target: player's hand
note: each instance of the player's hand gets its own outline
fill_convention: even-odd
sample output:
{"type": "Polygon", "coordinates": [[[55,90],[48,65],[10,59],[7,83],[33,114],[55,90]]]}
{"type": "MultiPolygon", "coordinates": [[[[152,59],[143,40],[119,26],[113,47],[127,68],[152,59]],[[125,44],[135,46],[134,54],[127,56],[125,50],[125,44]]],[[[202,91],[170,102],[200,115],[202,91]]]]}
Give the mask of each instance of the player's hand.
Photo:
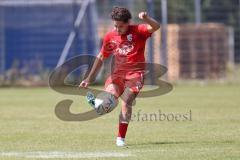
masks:
{"type": "Polygon", "coordinates": [[[84,88],[88,88],[89,82],[85,80],[84,80],[80,83],[79,87],[84,88]]]}
{"type": "Polygon", "coordinates": [[[138,15],[141,20],[144,20],[148,18],[148,16],[147,12],[140,12],[139,15],[138,15]]]}

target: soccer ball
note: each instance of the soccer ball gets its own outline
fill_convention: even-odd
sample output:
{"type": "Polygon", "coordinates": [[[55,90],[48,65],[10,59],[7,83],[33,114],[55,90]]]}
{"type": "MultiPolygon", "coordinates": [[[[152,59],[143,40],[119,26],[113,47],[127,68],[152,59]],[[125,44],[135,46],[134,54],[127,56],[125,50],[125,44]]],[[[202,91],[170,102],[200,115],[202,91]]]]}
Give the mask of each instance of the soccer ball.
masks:
{"type": "Polygon", "coordinates": [[[107,92],[102,92],[98,95],[97,96],[95,100],[95,109],[98,114],[101,115],[105,114],[110,112],[117,106],[118,102],[115,97],[111,94],[107,92]]]}

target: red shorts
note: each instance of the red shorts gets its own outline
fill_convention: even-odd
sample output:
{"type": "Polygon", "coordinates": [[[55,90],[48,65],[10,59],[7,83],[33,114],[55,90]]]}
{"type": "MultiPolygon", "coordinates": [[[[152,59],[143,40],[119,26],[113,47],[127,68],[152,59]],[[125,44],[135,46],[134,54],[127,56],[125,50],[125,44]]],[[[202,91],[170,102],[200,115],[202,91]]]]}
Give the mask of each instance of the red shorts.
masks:
{"type": "Polygon", "coordinates": [[[117,73],[115,73],[108,77],[105,83],[105,89],[109,86],[107,85],[113,84],[117,85],[119,90],[118,91],[119,93],[117,94],[121,95],[127,87],[128,88],[133,92],[133,93],[138,94],[142,87],[143,87],[144,81],[144,76],[143,78],[144,73],[139,71],[140,72],[136,72],[136,71],[134,72],[129,72],[125,74],[117,73]]]}

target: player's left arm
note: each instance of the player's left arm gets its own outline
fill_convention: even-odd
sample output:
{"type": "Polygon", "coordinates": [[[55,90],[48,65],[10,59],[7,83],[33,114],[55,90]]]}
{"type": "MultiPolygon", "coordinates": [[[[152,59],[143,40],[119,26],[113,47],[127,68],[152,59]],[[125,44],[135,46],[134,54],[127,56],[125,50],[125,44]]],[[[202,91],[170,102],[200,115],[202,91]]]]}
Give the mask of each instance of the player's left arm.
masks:
{"type": "Polygon", "coordinates": [[[145,22],[146,24],[147,22],[147,29],[149,33],[153,33],[154,32],[160,28],[160,24],[154,19],[152,17],[148,16],[147,12],[140,12],[139,14],[139,18],[145,22]]]}

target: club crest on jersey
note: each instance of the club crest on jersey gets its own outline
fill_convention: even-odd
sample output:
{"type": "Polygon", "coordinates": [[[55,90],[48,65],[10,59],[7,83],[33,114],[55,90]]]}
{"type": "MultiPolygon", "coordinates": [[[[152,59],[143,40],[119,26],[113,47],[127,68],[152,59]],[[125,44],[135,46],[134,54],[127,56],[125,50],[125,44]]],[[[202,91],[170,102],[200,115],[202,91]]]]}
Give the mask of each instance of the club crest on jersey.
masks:
{"type": "Polygon", "coordinates": [[[132,41],[132,34],[130,34],[128,35],[127,36],[128,41],[132,41]]]}

